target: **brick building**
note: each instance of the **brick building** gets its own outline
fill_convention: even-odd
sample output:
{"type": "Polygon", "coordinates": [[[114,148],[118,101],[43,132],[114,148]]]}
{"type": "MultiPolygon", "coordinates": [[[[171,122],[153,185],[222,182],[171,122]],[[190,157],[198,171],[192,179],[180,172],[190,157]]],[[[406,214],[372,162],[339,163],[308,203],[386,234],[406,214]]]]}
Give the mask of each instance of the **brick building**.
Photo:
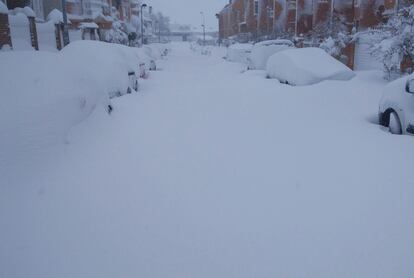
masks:
{"type": "MultiPolygon", "coordinates": [[[[219,31],[221,39],[247,37],[251,40],[255,41],[263,39],[285,37],[296,38],[300,41],[306,40],[310,35],[317,36],[316,32],[320,32],[321,26],[331,24],[334,18],[340,18],[347,32],[359,31],[374,27],[385,21],[400,8],[407,5],[413,4],[414,0],[229,0],[229,2],[218,15],[219,23],[219,31]]],[[[353,69],[354,67],[354,59],[367,59],[367,54],[368,50],[362,37],[361,42],[357,42],[357,45],[353,44],[344,49],[344,55],[348,57],[344,62],[353,69]]],[[[320,39],[323,39],[322,34],[320,39]]]]}
{"type": "Polygon", "coordinates": [[[221,38],[226,38],[240,34],[248,33],[253,37],[268,36],[278,32],[288,33],[295,36],[305,35],[311,32],[316,25],[324,23],[332,19],[335,15],[339,15],[346,20],[350,30],[355,27],[361,29],[372,27],[377,25],[385,20],[396,11],[399,6],[411,4],[413,0],[306,0],[230,0],[229,2],[218,15],[221,38]]]}
{"type": "Polygon", "coordinates": [[[3,4],[0,0],[0,49],[4,47],[12,47],[12,43],[11,39],[9,23],[8,16],[8,9],[5,4],[3,4]]]}

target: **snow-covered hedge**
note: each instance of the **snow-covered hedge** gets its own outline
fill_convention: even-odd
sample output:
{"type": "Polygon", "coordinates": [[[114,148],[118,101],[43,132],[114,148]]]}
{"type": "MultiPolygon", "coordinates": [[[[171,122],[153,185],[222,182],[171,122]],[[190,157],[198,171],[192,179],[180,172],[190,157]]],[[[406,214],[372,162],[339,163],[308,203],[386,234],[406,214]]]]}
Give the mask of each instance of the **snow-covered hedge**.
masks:
{"type": "Polygon", "coordinates": [[[318,83],[324,80],[348,80],[354,77],[355,73],[347,67],[328,54],[323,50],[319,48],[302,48],[298,49],[290,49],[279,52],[270,57],[267,64],[267,73],[268,77],[278,79],[279,81],[293,85],[309,85],[318,83]]]}

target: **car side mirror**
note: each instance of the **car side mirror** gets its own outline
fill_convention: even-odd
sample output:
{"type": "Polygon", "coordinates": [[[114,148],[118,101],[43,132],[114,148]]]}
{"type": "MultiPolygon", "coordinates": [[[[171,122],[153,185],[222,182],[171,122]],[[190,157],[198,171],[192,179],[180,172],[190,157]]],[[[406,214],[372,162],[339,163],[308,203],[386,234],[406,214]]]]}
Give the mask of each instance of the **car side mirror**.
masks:
{"type": "Polygon", "coordinates": [[[406,84],[406,91],[407,93],[414,94],[414,79],[409,79],[406,84]]]}

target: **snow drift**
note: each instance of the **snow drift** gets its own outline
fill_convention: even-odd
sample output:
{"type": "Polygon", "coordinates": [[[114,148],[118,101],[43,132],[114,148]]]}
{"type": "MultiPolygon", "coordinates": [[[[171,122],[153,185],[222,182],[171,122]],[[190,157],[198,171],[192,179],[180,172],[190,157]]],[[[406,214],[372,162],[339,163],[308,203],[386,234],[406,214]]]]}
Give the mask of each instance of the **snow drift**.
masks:
{"type": "Polygon", "coordinates": [[[300,49],[289,49],[275,54],[270,57],[267,64],[267,73],[268,77],[278,79],[279,81],[293,85],[311,85],[326,80],[349,80],[355,76],[354,72],[321,49],[317,48],[302,48],[300,49]]]}

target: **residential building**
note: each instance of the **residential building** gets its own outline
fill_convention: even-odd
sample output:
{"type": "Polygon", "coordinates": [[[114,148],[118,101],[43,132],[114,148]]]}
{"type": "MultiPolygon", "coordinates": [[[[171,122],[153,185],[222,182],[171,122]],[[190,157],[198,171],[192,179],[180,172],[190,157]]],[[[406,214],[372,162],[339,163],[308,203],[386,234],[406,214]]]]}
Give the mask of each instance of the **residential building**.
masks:
{"type": "MultiPolygon", "coordinates": [[[[385,21],[401,7],[413,4],[414,0],[230,0],[218,15],[220,39],[234,38],[238,39],[247,37],[254,41],[272,38],[289,37],[294,39],[300,47],[306,44],[311,45],[316,42],[308,40],[319,36],[319,40],[323,40],[327,34],[322,31],[332,24],[338,17],[348,33],[359,31],[374,27],[385,21]]],[[[354,69],[356,59],[358,65],[363,64],[358,61],[373,59],[370,55],[367,40],[362,37],[356,44],[352,43],[344,49],[344,56],[348,57],[342,61],[354,69]]],[[[373,64],[372,60],[365,63],[366,65],[373,64]]]]}

